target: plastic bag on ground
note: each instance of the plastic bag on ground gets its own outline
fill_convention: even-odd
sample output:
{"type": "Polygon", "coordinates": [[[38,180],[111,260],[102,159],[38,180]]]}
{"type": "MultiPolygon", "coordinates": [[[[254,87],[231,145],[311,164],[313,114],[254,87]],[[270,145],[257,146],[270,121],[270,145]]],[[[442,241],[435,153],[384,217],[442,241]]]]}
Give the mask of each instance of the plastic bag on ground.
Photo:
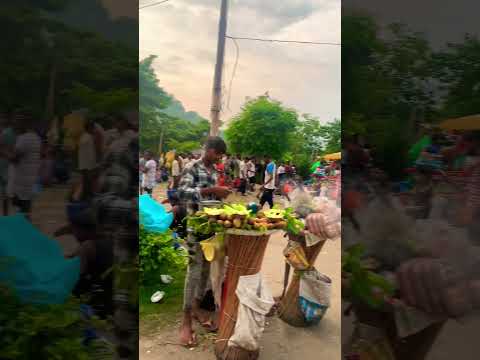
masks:
{"type": "Polygon", "coordinates": [[[331,292],[331,286],[332,282],[330,278],[320,273],[316,270],[311,270],[303,273],[300,280],[299,299],[300,307],[304,315],[306,322],[311,323],[315,323],[320,321],[330,306],[331,292]]]}
{"type": "Polygon", "coordinates": [[[147,194],[143,194],[139,199],[140,221],[141,223],[147,231],[155,233],[164,233],[169,228],[173,221],[173,214],[166,211],[163,205],[157,202],[153,199],[147,194]]]}
{"type": "Polygon", "coordinates": [[[237,319],[234,332],[229,341],[229,346],[234,346],[242,348],[249,351],[256,351],[259,347],[259,341],[264,330],[266,316],[270,311],[274,304],[274,300],[270,291],[266,286],[259,272],[258,274],[247,276],[241,276],[237,285],[236,294],[239,300],[237,319]]]}

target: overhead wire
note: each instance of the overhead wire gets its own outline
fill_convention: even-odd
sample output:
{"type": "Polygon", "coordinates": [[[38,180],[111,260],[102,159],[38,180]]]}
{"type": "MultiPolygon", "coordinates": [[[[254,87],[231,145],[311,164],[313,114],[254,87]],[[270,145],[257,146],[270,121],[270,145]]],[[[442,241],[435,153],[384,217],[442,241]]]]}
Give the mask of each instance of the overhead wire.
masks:
{"type": "Polygon", "coordinates": [[[227,35],[226,37],[231,39],[238,40],[246,40],[253,41],[268,42],[289,43],[305,44],[318,45],[326,45],[337,46],[341,46],[341,43],[327,42],[304,41],[291,40],[269,39],[259,38],[241,37],[229,36],[227,35]]]}
{"type": "Polygon", "coordinates": [[[164,0],[159,2],[148,4],[149,5],[139,6],[139,10],[149,7],[150,7],[162,4],[167,2],[171,0],[164,0]]]}
{"type": "Polygon", "coordinates": [[[228,93],[227,107],[229,111],[231,111],[230,106],[231,95],[232,91],[233,81],[236,74],[236,72],[239,60],[240,52],[240,50],[237,42],[236,39],[232,38],[230,39],[233,41],[236,48],[236,57],[234,67],[232,72],[232,76],[230,80],[229,88],[228,93]]]}

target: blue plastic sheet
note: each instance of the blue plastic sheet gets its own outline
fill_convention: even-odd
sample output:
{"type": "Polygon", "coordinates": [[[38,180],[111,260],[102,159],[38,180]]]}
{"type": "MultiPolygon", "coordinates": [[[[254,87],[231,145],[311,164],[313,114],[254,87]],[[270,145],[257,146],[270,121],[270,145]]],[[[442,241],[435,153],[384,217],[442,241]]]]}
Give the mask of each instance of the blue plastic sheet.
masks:
{"type": "Polygon", "coordinates": [[[16,216],[0,217],[0,283],[4,284],[15,290],[21,301],[29,303],[58,304],[64,303],[70,295],[79,278],[80,272],[80,258],[66,259],[60,246],[56,240],[49,238],[37,229],[22,215],[14,215],[16,216]]]}
{"type": "Polygon", "coordinates": [[[164,206],[153,199],[147,194],[145,194],[140,196],[139,200],[140,222],[141,224],[147,231],[155,233],[163,233],[167,231],[171,225],[173,221],[173,214],[167,212],[164,206]]]}

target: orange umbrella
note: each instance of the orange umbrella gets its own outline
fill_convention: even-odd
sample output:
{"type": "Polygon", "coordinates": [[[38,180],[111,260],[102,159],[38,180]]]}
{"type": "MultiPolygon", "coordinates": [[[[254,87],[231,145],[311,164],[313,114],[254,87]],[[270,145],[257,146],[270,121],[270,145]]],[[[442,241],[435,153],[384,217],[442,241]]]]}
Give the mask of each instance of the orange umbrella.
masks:
{"type": "Polygon", "coordinates": [[[448,130],[462,130],[467,131],[476,130],[480,130],[480,115],[469,115],[471,116],[466,116],[458,118],[449,119],[442,122],[439,126],[441,129],[448,130]]]}

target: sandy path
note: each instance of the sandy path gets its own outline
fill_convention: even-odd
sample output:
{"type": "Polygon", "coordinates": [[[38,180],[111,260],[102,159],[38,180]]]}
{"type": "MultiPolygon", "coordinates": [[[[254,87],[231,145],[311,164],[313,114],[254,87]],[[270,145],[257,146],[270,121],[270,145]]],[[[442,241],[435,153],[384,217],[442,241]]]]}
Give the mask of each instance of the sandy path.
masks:
{"type": "MultiPolygon", "coordinates": [[[[268,319],[268,323],[262,340],[260,360],[283,359],[318,360],[340,359],[341,353],[340,346],[341,342],[340,311],[340,241],[329,242],[325,245],[316,262],[317,269],[333,279],[332,306],[318,327],[306,329],[292,327],[275,317],[268,319]]],[[[214,359],[213,346],[213,336],[203,338],[199,347],[191,350],[174,345],[178,340],[178,322],[166,327],[157,329],[150,335],[140,337],[140,360],[172,360],[176,359],[187,360],[193,359],[198,360],[214,359]]],[[[283,286],[283,278],[284,264],[282,252],[285,245],[285,240],[281,234],[274,234],[267,248],[262,269],[262,273],[274,295],[280,294],[283,286]]]]}

